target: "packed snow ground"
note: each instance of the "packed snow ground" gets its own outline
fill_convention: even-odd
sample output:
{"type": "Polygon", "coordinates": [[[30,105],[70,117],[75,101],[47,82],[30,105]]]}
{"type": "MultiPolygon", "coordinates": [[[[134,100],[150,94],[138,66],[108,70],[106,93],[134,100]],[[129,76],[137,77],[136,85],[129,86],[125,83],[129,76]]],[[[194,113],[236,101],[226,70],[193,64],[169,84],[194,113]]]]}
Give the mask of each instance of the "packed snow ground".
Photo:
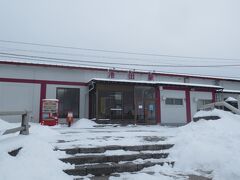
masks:
{"type": "MultiPolygon", "coordinates": [[[[14,180],[18,179],[25,180],[44,180],[48,179],[50,180],[73,179],[66,174],[61,170],[63,169],[71,167],[71,166],[63,163],[58,160],[58,158],[61,152],[54,152],[53,150],[54,146],[49,143],[49,141],[55,141],[55,137],[59,134],[58,132],[53,130],[48,127],[41,126],[37,124],[32,123],[30,130],[30,135],[18,135],[19,133],[12,134],[8,135],[0,136],[0,179],[5,180],[14,180]],[[8,152],[18,148],[23,147],[19,152],[19,154],[15,157],[9,156],[8,152]]],[[[17,127],[21,124],[14,123],[10,124],[0,120],[0,133],[9,128],[17,127]]]]}
{"type": "MultiPolygon", "coordinates": [[[[78,121],[70,128],[66,126],[46,127],[35,124],[31,124],[30,135],[26,136],[16,134],[0,136],[0,179],[9,180],[17,179],[32,180],[56,179],[60,180],[73,179],[73,177],[69,176],[62,172],[63,169],[72,168],[72,165],[62,163],[58,158],[68,156],[60,151],[53,151],[54,148],[66,148],[78,146],[84,147],[88,147],[110,145],[128,145],[174,143],[176,145],[170,150],[170,155],[167,160],[172,160],[176,162],[174,168],[167,166],[156,166],[143,169],[141,172],[133,174],[129,173],[123,173],[118,177],[111,177],[111,179],[168,179],[186,179],[189,174],[205,176],[218,180],[225,180],[227,179],[236,180],[240,179],[240,141],[240,116],[218,110],[206,112],[200,112],[195,116],[210,115],[218,115],[222,119],[211,121],[200,120],[199,122],[193,122],[185,126],[176,128],[157,126],[125,126],[127,127],[115,126],[100,127],[93,122],[86,119],[82,119],[78,121]],[[10,156],[7,152],[20,147],[24,147],[15,158],[10,156]]],[[[16,124],[10,124],[0,120],[0,134],[5,129],[18,126],[16,124]]],[[[107,151],[103,154],[113,155],[114,154],[128,154],[133,152],[119,150],[117,151],[107,151]]]]}

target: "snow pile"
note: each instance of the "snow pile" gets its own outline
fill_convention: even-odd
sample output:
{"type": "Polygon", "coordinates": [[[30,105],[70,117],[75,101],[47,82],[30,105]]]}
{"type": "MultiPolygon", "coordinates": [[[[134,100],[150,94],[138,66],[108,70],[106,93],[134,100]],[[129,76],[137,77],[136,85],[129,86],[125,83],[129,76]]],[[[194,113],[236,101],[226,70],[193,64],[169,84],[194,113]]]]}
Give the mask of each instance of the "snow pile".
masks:
{"type": "Polygon", "coordinates": [[[20,126],[19,122],[18,124],[16,123],[9,123],[1,119],[0,120],[0,135],[6,130],[11,128],[20,126]]]}
{"type": "Polygon", "coordinates": [[[136,174],[132,173],[133,174],[129,173],[122,173],[120,177],[116,177],[112,176],[111,175],[110,180],[117,180],[121,179],[126,180],[147,180],[145,179],[152,180],[174,180],[174,178],[159,174],[155,175],[156,174],[139,173],[136,174]]]}
{"type": "Polygon", "coordinates": [[[217,115],[221,119],[214,121],[209,121],[201,120],[197,122],[193,122],[183,127],[179,127],[179,133],[174,139],[175,146],[171,149],[170,157],[176,161],[175,167],[181,171],[186,172],[206,171],[212,171],[213,179],[219,180],[234,179],[240,179],[240,140],[240,116],[232,114],[232,113],[219,110],[212,110],[214,111],[203,112],[199,112],[196,116],[212,115],[213,116],[217,115]]]}
{"type": "Polygon", "coordinates": [[[199,117],[210,116],[217,116],[222,118],[220,119],[226,119],[231,118],[236,119],[234,118],[239,118],[240,116],[236,115],[233,114],[233,113],[226,111],[219,110],[217,109],[213,109],[215,110],[205,111],[198,111],[194,116],[195,118],[199,117]]]}
{"type": "MultiPolygon", "coordinates": [[[[41,180],[45,179],[58,180],[62,180],[73,179],[61,170],[66,169],[71,167],[71,166],[60,161],[58,158],[61,152],[53,151],[54,147],[48,142],[54,141],[58,133],[48,127],[42,126],[41,125],[32,123],[30,130],[30,135],[27,136],[15,134],[10,136],[0,136],[0,169],[1,179],[8,180],[16,179],[33,180],[41,180]],[[8,152],[18,148],[22,147],[17,156],[13,157],[8,154],[8,152]]],[[[0,126],[5,123],[1,122],[0,126]]],[[[5,124],[5,127],[9,126],[5,124]]]]}
{"type": "Polygon", "coordinates": [[[83,118],[78,120],[71,126],[74,128],[92,128],[96,125],[97,125],[94,121],[87,119],[83,118]]]}
{"type": "Polygon", "coordinates": [[[229,97],[224,101],[229,102],[238,102],[238,100],[232,97],[229,97]]]}

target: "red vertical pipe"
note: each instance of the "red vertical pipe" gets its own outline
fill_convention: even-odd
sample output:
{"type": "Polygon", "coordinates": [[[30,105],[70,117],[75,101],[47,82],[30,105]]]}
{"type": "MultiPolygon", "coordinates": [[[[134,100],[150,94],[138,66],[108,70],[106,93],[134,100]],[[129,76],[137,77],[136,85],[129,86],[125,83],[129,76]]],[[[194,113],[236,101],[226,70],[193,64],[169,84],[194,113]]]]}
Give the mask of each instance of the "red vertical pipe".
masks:
{"type": "Polygon", "coordinates": [[[156,87],[155,90],[156,105],[156,123],[159,124],[161,123],[161,111],[160,96],[160,91],[159,87],[156,87]]]}
{"type": "Polygon", "coordinates": [[[89,92],[88,97],[89,100],[88,103],[89,101],[88,106],[88,118],[91,119],[92,117],[92,95],[89,94],[92,92],[89,92]]]}
{"type": "Polygon", "coordinates": [[[39,122],[41,122],[42,118],[42,99],[45,99],[46,97],[46,83],[41,83],[40,86],[40,105],[39,118],[39,122]]]}
{"type": "Polygon", "coordinates": [[[187,123],[191,122],[191,109],[190,94],[190,90],[188,89],[185,90],[186,104],[186,109],[187,123]]]}
{"type": "Polygon", "coordinates": [[[212,92],[212,101],[213,103],[216,102],[216,91],[214,89],[212,92]]]}

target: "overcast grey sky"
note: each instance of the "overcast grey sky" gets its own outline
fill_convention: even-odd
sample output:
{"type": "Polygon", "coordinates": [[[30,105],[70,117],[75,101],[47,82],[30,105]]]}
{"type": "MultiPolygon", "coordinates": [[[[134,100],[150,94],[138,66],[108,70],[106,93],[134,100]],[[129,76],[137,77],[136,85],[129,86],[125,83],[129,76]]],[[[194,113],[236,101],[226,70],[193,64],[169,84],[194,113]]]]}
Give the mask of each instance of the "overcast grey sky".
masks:
{"type": "MultiPolygon", "coordinates": [[[[18,41],[81,47],[86,48],[90,48],[148,53],[192,56],[229,58],[240,59],[240,0],[20,0],[0,0],[0,39],[18,41]]],[[[96,58],[100,61],[105,61],[143,63],[190,64],[204,65],[209,64],[240,64],[240,60],[231,61],[213,60],[185,59],[154,57],[135,57],[128,55],[124,55],[125,58],[140,58],[145,60],[118,60],[102,59],[96,58]]],[[[154,70],[211,75],[240,77],[239,67],[211,68],[161,68],[159,67],[154,70]]],[[[16,47],[12,44],[0,43],[0,47],[1,53],[7,47],[16,47]]],[[[120,54],[108,54],[104,53],[104,55],[115,57],[124,56],[120,54]]],[[[18,45],[18,48],[33,49],[37,47],[24,47],[18,45]]],[[[93,52],[70,52],[74,53],[97,54],[93,52]]],[[[69,52],[69,50],[58,50],[54,49],[54,51],[69,52]]],[[[53,49],[46,48],[44,49],[53,51],[53,49]]]]}

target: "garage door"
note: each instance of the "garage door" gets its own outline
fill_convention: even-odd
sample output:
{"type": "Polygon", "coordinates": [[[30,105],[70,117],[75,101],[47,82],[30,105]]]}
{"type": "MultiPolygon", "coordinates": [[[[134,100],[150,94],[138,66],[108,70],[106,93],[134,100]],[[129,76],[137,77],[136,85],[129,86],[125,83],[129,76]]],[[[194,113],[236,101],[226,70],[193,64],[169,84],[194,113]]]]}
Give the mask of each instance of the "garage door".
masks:
{"type": "MultiPolygon", "coordinates": [[[[38,121],[39,104],[40,96],[40,85],[33,84],[17,83],[0,83],[0,110],[3,111],[20,111],[27,110],[32,112],[31,117],[32,121],[38,121]]],[[[5,117],[0,117],[1,118],[10,122],[18,122],[22,119],[21,118],[20,116],[11,116],[13,117],[7,116],[3,116],[5,117]]]]}
{"type": "Polygon", "coordinates": [[[160,91],[161,99],[161,122],[162,124],[171,125],[179,125],[187,123],[186,112],[186,106],[185,95],[185,91],[169,90],[162,90],[160,91]]]}
{"type": "Polygon", "coordinates": [[[190,91],[191,105],[191,117],[192,119],[194,115],[198,110],[201,106],[201,105],[208,104],[212,102],[212,92],[206,92],[192,91],[191,93],[190,91]]]}

